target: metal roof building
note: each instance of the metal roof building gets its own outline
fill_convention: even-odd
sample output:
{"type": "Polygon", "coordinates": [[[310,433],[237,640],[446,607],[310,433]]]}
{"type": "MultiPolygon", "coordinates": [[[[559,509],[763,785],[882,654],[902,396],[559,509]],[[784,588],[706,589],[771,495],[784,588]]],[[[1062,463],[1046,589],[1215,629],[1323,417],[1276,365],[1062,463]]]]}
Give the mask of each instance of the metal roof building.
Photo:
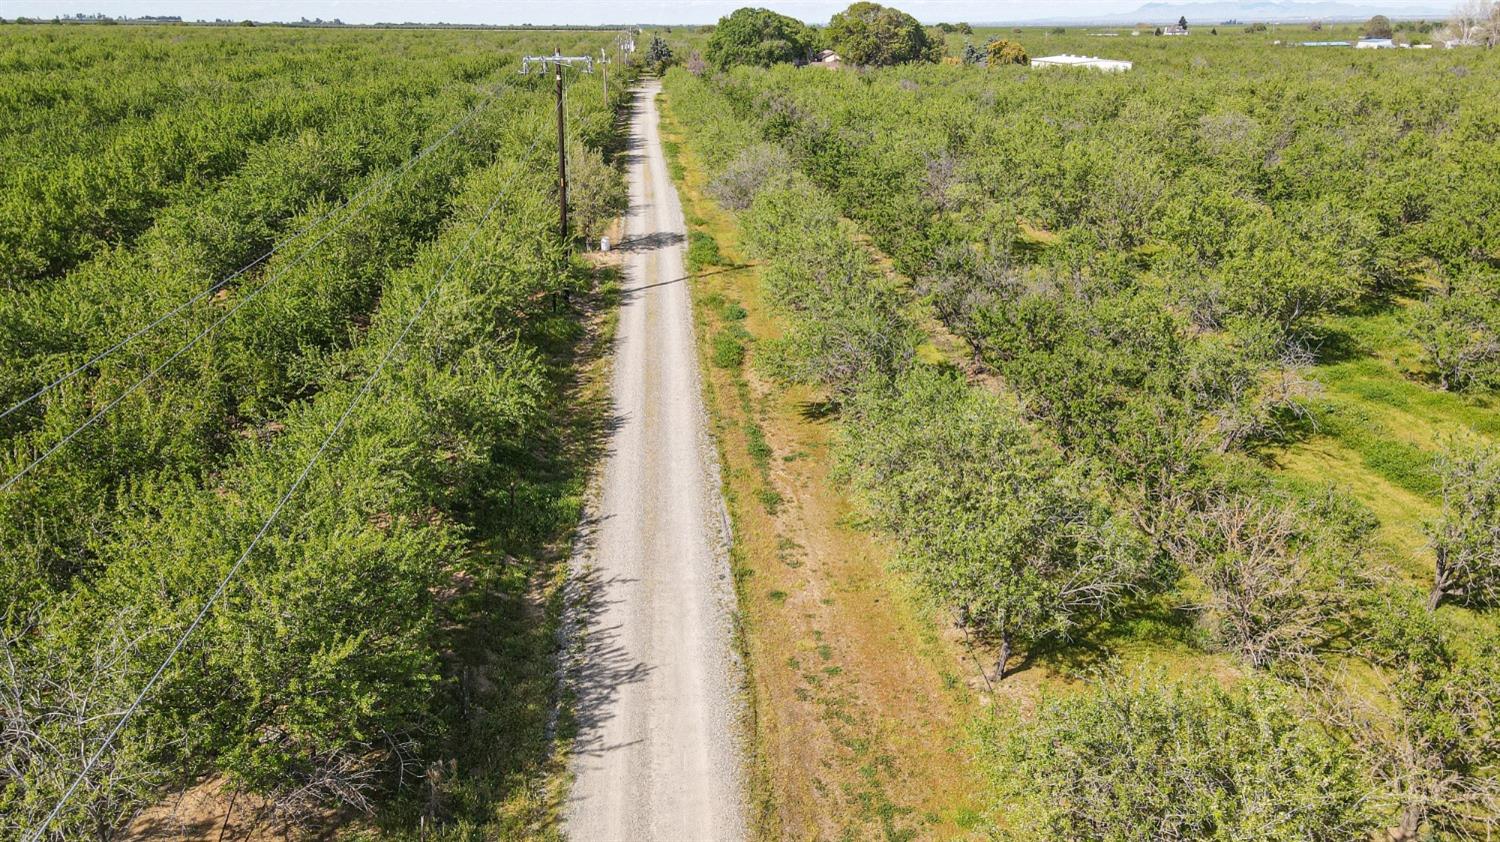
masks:
{"type": "Polygon", "coordinates": [[[1100,70],[1106,72],[1121,72],[1129,70],[1133,67],[1133,63],[1125,60],[1116,60],[1085,56],[1079,56],[1067,54],[1036,58],[1031,61],[1032,66],[1047,67],[1055,66],[1072,67],[1085,67],[1100,70]]]}

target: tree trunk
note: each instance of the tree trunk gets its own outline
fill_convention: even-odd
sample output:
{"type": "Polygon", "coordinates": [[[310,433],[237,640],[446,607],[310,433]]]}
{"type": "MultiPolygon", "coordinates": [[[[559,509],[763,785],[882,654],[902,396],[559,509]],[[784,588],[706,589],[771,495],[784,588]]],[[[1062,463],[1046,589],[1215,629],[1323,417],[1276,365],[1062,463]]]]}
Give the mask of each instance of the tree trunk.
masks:
{"type": "Polygon", "coordinates": [[[1006,677],[1007,665],[1010,658],[1012,647],[1010,635],[1002,635],[999,654],[997,660],[997,681],[1002,681],[1006,677]]]}
{"type": "Polygon", "coordinates": [[[1429,595],[1427,606],[1429,612],[1435,611],[1446,592],[1447,585],[1446,580],[1446,552],[1440,547],[1437,554],[1434,583],[1429,595]]]}
{"type": "Polygon", "coordinates": [[[1417,839],[1417,832],[1420,826],[1422,818],[1422,810],[1414,805],[1409,805],[1402,810],[1400,824],[1396,827],[1387,830],[1387,842],[1410,842],[1417,839]]]}

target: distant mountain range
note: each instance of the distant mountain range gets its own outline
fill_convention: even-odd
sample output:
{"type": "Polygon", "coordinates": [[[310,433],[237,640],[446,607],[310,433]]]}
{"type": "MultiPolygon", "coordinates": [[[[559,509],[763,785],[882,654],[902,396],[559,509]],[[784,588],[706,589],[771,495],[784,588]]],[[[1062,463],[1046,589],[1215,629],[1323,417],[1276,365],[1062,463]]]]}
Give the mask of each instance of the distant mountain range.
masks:
{"type": "Polygon", "coordinates": [[[1138,22],[1161,23],[1173,22],[1184,16],[1191,24],[1215,24],[1230,20],[1272,22],[1329,21],[1364,20],[1377,14],[1404,19],[1416,18],[1439,19],[1448,17],[1449,9],[1436,6],[1399,6],[1337,2],[1284,2],[1280,0],[1208,0],[1204,2],[1175,3],[1150,2],[1130,12],[1108,13],[1067,18],[1052,17],[1027,21],[1033,23],[1070,23],[1133,24],[1138,22]]]}

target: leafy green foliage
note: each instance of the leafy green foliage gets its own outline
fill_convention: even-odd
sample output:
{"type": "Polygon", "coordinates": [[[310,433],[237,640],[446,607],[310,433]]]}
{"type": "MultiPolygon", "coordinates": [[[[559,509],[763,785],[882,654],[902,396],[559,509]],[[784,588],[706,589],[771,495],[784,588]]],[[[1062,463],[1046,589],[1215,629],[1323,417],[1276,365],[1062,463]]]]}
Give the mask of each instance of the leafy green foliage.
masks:
{"type": "Polygon", "coordinates": [[[645,53],[645,63],[648,69],[657,74],[664,73],[666,69],[674,63],[675,57],[673,52],[667,41],[660,36],[654,34],[645,53]]]}
{"type": "Polygon", "coordinates": [[[824,33],[828,45],[845,60],[860,65],[882,66],[918,62],[937,62],[941,56],[942,44],[933,39],[915,18],[897,9],[862,0],[833,16],[824,33]]]}
{"type": "Polygon", "coordinates": [[[689,233],[687,254],[686,259],[687,268],[690,273],[697,273],[714,266],[722,265],[723,261],[717,242],[712,235],[704,231],[694,230],[689,233]]]}
{"type": "Polygon", "coordinates": [[[711,66],[721,71],[737,65],[769,66],[779,63],[793,63],[806,59],[814,43],[813,33],[801,21],[766,9],[745,7],[720,19],[708,40],[704,56],[711,66]]]}
{"type": "Polygon", "coordinates": [[[1442,389],[1462,390],[1493,386],[1500,377],[1500,306],[1493,281],[1486,283],[1482,277],[1468,275],[1411,307],[1409,333],[1421,348],[1442,389]]]}
{"type": "MultiPolygon", "coordinates": [[[[396,135],[373,143],[361,154],[377,160],[393,153],[405,134],[433,117],[422,104],[448,85],[494,66],[490,57],[456,54],[431,41],[419,44],[407,55],[412,73],[403,78],[390,77],[384,49],[345,52],[332,62],[326,52],[305,49],[299,38],[218,30],[179,33],[172,50],[159,50],[146,30],[98,30],[90,39],[66,39],[60,58],[57,34],[6,32],[13,59],[7,66],[7,95],[3,96],[8,138],[0,153],[0,287],[58,276],[111,245],[134,242],[167,208],[202,195],[220,179],[244,168],[255,156],[301,141],[352,136],[372,116],[396,135]]],[[[309,196],[333,190],[313,179],[309,196]]]]}
{"type": "Polygon", "coordinates": [[[870,390],[856,402],[846,450],[858,484],[870,498],[881,523],[901,538],[903,561],[941,602],[957,611],[960,624],[1001,645],[996,673],[1003,678],[1012,649],[1051,637],[1064,637],[1089,619],[1107,615],[1158,577],[1144,540],[1109,509],[1107,498],[1081,471],[1049,451],[1038,435],[998,399],[930,368],[915,368],[899,380],[893,394],[870,390]]]}
{"type": "Polygon", "coordinates": [[[1328,842],[1365,838],[1380,826],[1366,795],[1370,786],[1346,738],[1315,723],[1286,693],[1266,681],[1251,681],[1228,691],[1209,679],[1176,683],[1159,674],[1146,672],[1104,678],[1083,694],[1050,697],[1042,703],[1033,722],[1006,724],[992,735],[991,759],[1006,789],[1022,806],[1008,816],[1018,839],[1109,839],[1113,840],[1212,839],[1321,840],[1328,842]]]}
{"type": "MultiPolygon", "coordinates": [[[[4,593],[4,754],[11,775],[0,798],[0,828],[33,828],[168,651],[347,409],[349,419],[226,590],[60,818],[59,836],[108,836],[142,803],[208,774],[263,795],[287,818],[368,809],[415,780],[414,769],[440,760],[459,713],[450,702],[464,668],[454,636],[474,621],[459,594],[489,572],[571,527],[557,489],[539,481],[531,453],[559,411],[560,347],[577,335],[574,312],[556,305],[582,283],[555,231],[543,121],[551,91],[521,83],[385,189],[374,189],[346,219],[338,213],[224,289],[4,422],[6,477],[113,399],[121,405],[0,499],[0,593],[4,593]],[[356,407],[360,386],[394,348],[388,364],[356,407]],[[207,339],[179,357],[174,349],[201,330],[207,339]],[[134,394],[126,387],[159,368],[134,394]]],[[[391,70],[386,34],[257,31],[205,31],[218,51],[281,43],[312,65],[368,67],[379,83],[350,90],[319,131],[298,131],[245,151],[243,166],[163,204],[132,245],[100,251],[62,278],[35,280],[0,294],[0,367],[6,404],[80,362],[384,176],[463,117],[517,53],[450,33],[411,34],[414,64],[391,70]],[[424,78],[434,67],[454,77],[424,78]]],[[[609,105],[583,94],[571,100],[584,136],[615,144],[609,105]]],[[[597,147],[569,150],[606,198],[621,189],[597,147]]],[[[65,42],[122,37],[121,49],[171,56],[171,46],[83,27],[57,37],[65,42]]],[[[111,87],[107,60],[87,84],[111,87]]],[[[24,91],[37,79],[0,76],[24,91]]]]}
{"type": "Polygon", "coordinates": [[[743,220],[751,253],[769,259],[764,278],[775,306],[791,317],[792,328],[780,344],[783,374],[795,380],[824,383],[840,395],[849,395],[868,379],[891,381],[912,363],[917,329],[902,311],[898,294],[872,264],[870,256],[852,241],[830,202],[799,187],[762,191],[743,220]]]}
{"type": "Polygon", "coordinates": [[[605,161],[596,149],[580,141],[570,141],[568,149],[569,201],[569,217],[576,231],[586,238],[596,239],[605,233],[606,226],[625,211],[627,197],[624,181],[617,169],[605,161]]]}
{"type": "Polygon", "coordinates": [[[1451,443],[1437,466],[1442,483],[1442,508],[1440,517],[1429,529],[1436,556],[1436,572],[1429,607],[1435,607],[1444,597],[1472,605],[1493,605],[1500,597],[1500,448],[1475,440],[1458,440],[1451,443]]]}
{"type": "Polygon", "coordinates": [[[993,67],[1005,65],[1030,65],[1030,58],[1023,46],[1017,42],[1004,39],[1000,39],[989,43],[986,47],[986,59],[988,66],[993,67]]]}

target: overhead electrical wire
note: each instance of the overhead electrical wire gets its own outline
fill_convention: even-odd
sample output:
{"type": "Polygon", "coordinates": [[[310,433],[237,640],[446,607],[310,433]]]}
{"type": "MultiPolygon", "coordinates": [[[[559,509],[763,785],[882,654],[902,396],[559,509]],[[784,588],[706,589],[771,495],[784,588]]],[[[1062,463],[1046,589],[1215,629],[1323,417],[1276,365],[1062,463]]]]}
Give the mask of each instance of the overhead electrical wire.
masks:
{"type": "MultiPolygon", "coordinates": [[[[506,181],[474,226],[473,230],[386,351],[293,482],[282,495],[249,544],[230,567],[160,664],[49,812],[44,820],[23,838],[23,842],[37,842],[55,820],[78,787],[87,777],[182,649],[191,635],[201,624],[250,555],[269,531],[288,503],[305,482],[318,462],[404,342],[407,336],[473,243],[514,182],[519,169],[506,181]]],[[[537,146],[540,134],[522,157],[521,168],[537,146]]]]}

